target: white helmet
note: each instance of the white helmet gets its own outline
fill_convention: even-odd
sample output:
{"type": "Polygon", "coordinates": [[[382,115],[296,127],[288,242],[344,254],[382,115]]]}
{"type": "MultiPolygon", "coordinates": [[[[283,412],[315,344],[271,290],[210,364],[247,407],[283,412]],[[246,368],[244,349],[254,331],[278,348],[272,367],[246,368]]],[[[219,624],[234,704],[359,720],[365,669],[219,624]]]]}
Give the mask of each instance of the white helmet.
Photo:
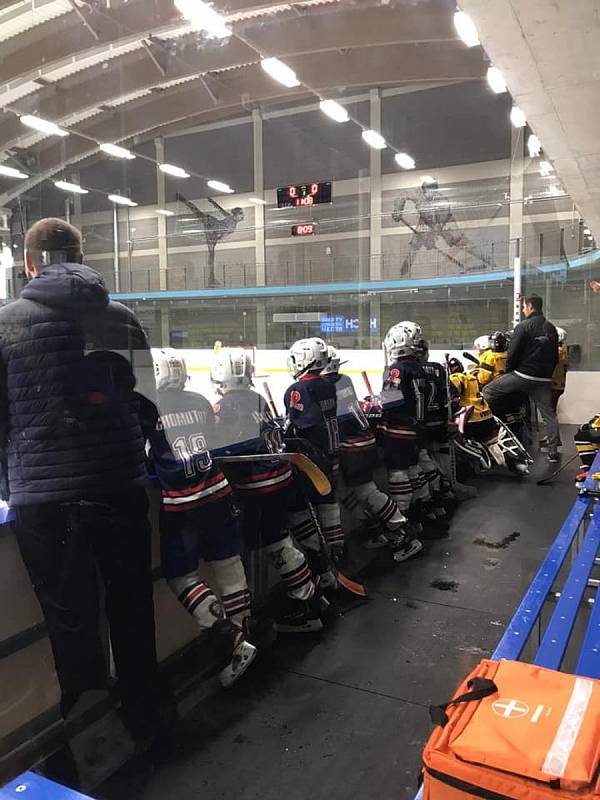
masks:
{"type": "Polygon", "coordinates": [[[490,335],[483,335],[478,337],[474,340],[473,347],[479,354],[490,348],[490,335]]]}
{"type": "Polygon", "coordinates": [[[188,375],[185,360],[175,349],[170,348],[152,349],[157,392],[163,391],[171,389],[178,390],[184,389],[188,379],[188,375]]]}
{"type": "Polygon", "coordinates": [[[211,383],[221,390],[226,390],[238,388],[248,388],[253,385],[254,368],[250,352],[243,348],[223,348],[215,352],[210,374],[211,383]]]}
{"type": "Polygon", "coordinates": [[[566,330],[560,327],[556,327],[556,329],[558,336],[558,341],[560,345],[564,345],[566,341],[567,337],[567,333],[566,330]]]}
{"type": "Polygon", "coordinates": [[[421,336],[415,336],[412,330],[401,323],[392,327],[388,332],[384,340],[384,346],[388,359],[393,360],[403,357],[414,355],[418,340],[420,340],[421,336]]]}
{"type": "Polygon", "coordinates": [[[289,350],[287,361],[288,370],[294,377],[298,377],[301,373],[312,371],[321,371],[328,365],[328,349],[326,343],[320,338],[314,337],[296,341],[289,350]]]}
{"type": "Polygon", "coordinates": [[[327,345],[328,357],[328,362],[324,369],[322,370],[322,374],[334,374],[338,373],[341,363],[341,359],[339,354],[335,347],[331,345],[327,345]]]}
{"type": "Polygon", "coordinates": [[[393,326],[391,330],[397,327],[403,327],[410,331],[415,339],[416,340],[422,338],[422,330],[421,326],[417,323],[410,321],[402,321],[393,326]]]}

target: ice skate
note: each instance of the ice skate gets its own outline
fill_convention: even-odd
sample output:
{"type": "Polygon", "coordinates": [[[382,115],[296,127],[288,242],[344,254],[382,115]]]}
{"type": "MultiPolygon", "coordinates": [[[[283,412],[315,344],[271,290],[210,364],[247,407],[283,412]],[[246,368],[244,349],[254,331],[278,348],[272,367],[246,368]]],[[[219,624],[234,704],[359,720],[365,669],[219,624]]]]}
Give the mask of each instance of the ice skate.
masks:
{"type": "Polygon", "coordinates": [[[287,597],[284,607],[275,622],[275,627],[278,632],[283,633],[299,634],[314,633],[323,629],[323,623],[320,616],[321,610],[319,597],[315,594],[310,600],[303,600],[287,597]]]}
{"type": "Polygon", "coordinates": [[[402,535],[389,543],[392,550],[392,557],[395,562],[399,563],[407,560],[417,555],[423,548],[422,542],[416,538],[411,538],[406,535],[402,535]]]}
{"type": "Polygon", "coordinates": [[[225,688],[232,686],[236,681],[240,679],[254,660],[257,654],[257,649],[245,639],[243,630],[227,619],[219,619],[206,634],[210,643],[215,649],[218,661],[223,665],[218,674],[221,685],[225,688]]]}

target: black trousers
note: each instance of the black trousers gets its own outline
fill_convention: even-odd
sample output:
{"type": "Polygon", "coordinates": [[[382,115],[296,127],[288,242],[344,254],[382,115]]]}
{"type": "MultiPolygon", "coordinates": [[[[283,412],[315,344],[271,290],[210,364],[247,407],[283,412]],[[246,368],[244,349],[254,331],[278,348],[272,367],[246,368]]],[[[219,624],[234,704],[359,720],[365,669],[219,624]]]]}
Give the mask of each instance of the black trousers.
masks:
{"type": "Polygon", "coordinates": [[[104,600],[125,722],[135,737],[151,736],[158,724],[159,711],[158,669],[156,655],[151,557],[151,531],[148,519],[148,502],[145,490],[136,488],[122,494],[106,496],[99,500],[68,503],[30,505],[16,508],[16,534],[20,550],[45,617],[62,695],[61,710],[64,717],[85,690],[107,687],[106,655],[103,651],[99,628],[100,618],[99,575],[104,586],[104,600]]]}

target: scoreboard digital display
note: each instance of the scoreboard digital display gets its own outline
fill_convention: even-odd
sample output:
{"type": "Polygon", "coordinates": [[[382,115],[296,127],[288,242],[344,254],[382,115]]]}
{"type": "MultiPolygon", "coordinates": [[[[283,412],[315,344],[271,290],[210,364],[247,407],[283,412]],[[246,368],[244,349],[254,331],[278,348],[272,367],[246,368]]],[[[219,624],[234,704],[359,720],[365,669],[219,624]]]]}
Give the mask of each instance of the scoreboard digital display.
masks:
{"type": "Polygon", "coordinates": [[[281,187],[277,189],[277,208],[308,207],[320,204],[328,204],[332,202],[332,181],[322,181],[304,184],[281,187]]]}
{"type": "Polygon", "coordinates": [[[313,223],[302,223],[300,224],[293,225],[291,230],[292,236],[307,236],[314,235],[316,231],[316,225],[313,223]]]}

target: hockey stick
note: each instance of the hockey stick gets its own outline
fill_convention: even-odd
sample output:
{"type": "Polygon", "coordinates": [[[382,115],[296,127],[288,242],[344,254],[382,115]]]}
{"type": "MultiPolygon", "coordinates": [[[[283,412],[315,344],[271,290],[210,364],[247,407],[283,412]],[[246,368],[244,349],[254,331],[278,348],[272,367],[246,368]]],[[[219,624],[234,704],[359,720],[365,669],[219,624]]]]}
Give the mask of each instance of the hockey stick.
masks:
{"type": "Polygon", "coordinates": [[[327,496],[332,490],[331,484],[328,478],[325,474],[313,461],[303,454],[299,453],[288,453],[281,453],[250,455],[228,456],[218,457],[213,460],[219,463],[240,463],[262,461],[266,461],[276,459],[287,461],[299,471],[306,475],[318,493],[322,496],[327,496]]]}
{"type": "Polygon", "coordinates": [[[366,371],[362,371],[361,374],[367,390],[369,396],[371,397],[373,396],[373,392],[371,384],[368,375],[366,371]]]}
{"type": "Polygon", "coordinates": [[[279,417],[279,415],[268,383],[265,380],[262,385],[270,407],[272,413],[275,417],[279,417]]]}
{"type": "Polygon", "coordinates": [[[463,351],[463,357],[469,360],[478,366],[480,366],[480,363],[478,359],[471,354],[465,351],[463,351]]]}
{"type": "Polygon", "coordinates": [[[552,481],[580,455],[577,453],[568,460],[568,461],[563,464],[556,470],[552,473],[542,478],[537,481],[537,485],[548,485],[552,481]]]}

